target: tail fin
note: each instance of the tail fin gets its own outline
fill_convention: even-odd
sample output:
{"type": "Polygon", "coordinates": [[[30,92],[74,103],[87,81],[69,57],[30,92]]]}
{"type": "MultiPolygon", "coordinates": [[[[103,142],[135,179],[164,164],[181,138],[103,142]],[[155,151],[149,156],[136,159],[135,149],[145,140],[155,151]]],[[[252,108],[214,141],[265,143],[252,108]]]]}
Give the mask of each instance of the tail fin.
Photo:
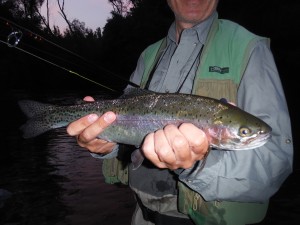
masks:
{"type": "Polygon", "coordinates": [[[45,118],[45,114],[54,106],[50,104],[46,104],[30,100],[20,100],[18,103],[20,107],[20,108],[23,112],[28,118],[28,120],[25,124],[20,127],[20,129],[23,133],[23,137],[26,138],[31,138],[39,135],[49,130],[53,129],[52,124],[45,118]]]}
{"type": "Polygon", "coordinates": [[[41,114],[49,109],[49,107],[52,107],[52,105],[50,104],[41,103],[36,101],[30,100],[22,100],[18,101],[19,106],[24,114],[29,118],[31,118],[37,115],[41,114]]]}

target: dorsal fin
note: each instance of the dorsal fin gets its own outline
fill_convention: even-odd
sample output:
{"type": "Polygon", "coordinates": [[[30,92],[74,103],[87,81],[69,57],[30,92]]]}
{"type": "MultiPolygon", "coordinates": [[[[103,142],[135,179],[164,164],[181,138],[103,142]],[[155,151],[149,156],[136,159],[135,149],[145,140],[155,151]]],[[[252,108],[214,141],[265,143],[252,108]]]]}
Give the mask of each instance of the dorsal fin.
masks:
{"type": "Polygon", "coordinates": [[[118,98],[127,98],[137,96],[152,94],[156,93],[155,92],[148,90],[139,88],[131,87],[126,87],[128,88],[124,89],[123,94],[118,98]]]}

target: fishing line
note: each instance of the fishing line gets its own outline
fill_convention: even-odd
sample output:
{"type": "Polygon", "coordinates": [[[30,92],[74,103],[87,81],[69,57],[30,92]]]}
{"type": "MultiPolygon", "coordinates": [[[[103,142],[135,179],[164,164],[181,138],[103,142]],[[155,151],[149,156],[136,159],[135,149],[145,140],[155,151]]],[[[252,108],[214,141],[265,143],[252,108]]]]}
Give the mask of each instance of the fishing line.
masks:
{"type": "MultiPolygon", "coordinates": [[[[81,56],[57,44],[35,33],[30,30],[15,23],[11,21],[0,16],[0,19],[4,21],[7,26],[9,26],[9,23],[14,25],[14,26],[24,30],[31,34],[36,38],[34,39],[42,40],[72,55],[77,57],[86,63],[87,63],[105,72],[110,74],[119,79],[124,81],[129,84],[135,87],[139,87],[138,85],[114,73],[87,60],[81,56]]],[[[14,38],[16,42],[14,44],[10,44],[6,43],[9,47],[16,47],[19,43],[22,37],[22,35],[19,37],[17,32],[23,32],[19,31],[11,31],[13,32],[8,35],[11,39],[14,38]]],[[[51,64],[52,65],[56,65],[56,66],[69,72],[70,70],[67,69],[54,63],[40,57],[20,48],[17,48],[17,49],[27,53],[40,59],[51,64]]],[[[94,81],[79,74],[73,71],[72,72],[72,73],[78,76],[94,83],[98,84],[98,82],[94,81]]],[[[57,56],[53,56],[53,57],[58,58],[57,56]]],[[[109,88],[109,90],[114,90],[110,88],[109,88]]],[[[5,43],[2,41],[0,42],[5,43]]],[[[37,50],[40,51],[42,50],[37,50]]],[[[105,85],[100,85],[103,86],[105,85]]]]}
{"type": "Polygon", "coordinates": [[[52,65],[68,72],[75,75],[79,76],[79,77],[96,84],[109,90],[114,92],[118,92],[117,91],[104,85],[99,83],[84,76],[80,75],[80,74],[66,68],[52,62],[36,55],[14,45],[8,44],[8,43],[1,40],[0,41],[0,42],[6,44],[10,47],[13,47],[23,52],[41,60],[48,63],[52,65]]]}
{"type": "MultiPolygon", "coordinates": [[[[69,64],[73,65],[77,67],[81,67],[81,66],[77,64],[73,61],[66,60],[65,58],[59,57],[58,56],[48,52],[42,50],[35,47],[31,45],[29,45],[24,42],[22,42],[22,45],[36,51],[44,54],[51,57],[56,59],[61,62],[65,62],[69,64]]],[[[7,44],[9,47],[13,47],[17,46],[17,45],[19,41],[20,37],[22,37],[22,34],[20,31],[19,32],[15,31],[8,35],[7,40],[7,44]],[[20,33],[21,33],[21,35],[19,34],[20,33]],[[15,44],[14,42],[15,40],[15,44]]],[[[26,50],[29,52],[31,51],[26,50]]],[[[85,67],[84,69],[86,69],[85,67]]]]}
{"type": "Polygon", "coordinates": [[[7,27],[9,24],[7,23],[13,24],[14,26],[19,28],[25,31],[26,31],[31,34],[37,39],[43,39],[44,41],[49,43],[53,45],[58,48],[62,49],[62,50],[67,52],[77,57],[86,62],[88,62],[88,61],[79,55],[61,46],[60,46],[57,44],[35,33],[28,29],[13,22],[0,16],[0,20],[1,19],[5,22],[6,22],[7,27]]]}
{"type": "MultiPolygon", "coordinates": [[[[37,39],[42,40],[49,43],[49,44],[54,45],[54,46],[79,58],[87,63],[91,63],[90,62],[86,60],[86,59],[79,55],[59,45],[39,35],[26,28],[15,23],[0,16],[0,20],[1,19],[7,22],[6,23],[6,24],[10,23],[17,27],[26,31],[34,36],[36,40],[37,39]]],[[[111,73],[113,72],[107,71],[105,71],[111,73]]]]}

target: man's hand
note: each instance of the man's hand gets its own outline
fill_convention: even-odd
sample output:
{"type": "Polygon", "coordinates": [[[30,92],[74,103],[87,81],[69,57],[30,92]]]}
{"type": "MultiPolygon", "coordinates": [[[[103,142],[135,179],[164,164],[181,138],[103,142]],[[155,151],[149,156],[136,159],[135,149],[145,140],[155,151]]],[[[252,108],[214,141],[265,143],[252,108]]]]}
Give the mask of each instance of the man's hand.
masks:
{"type": "Polygon", "coordinates": [[[204,132],[192,124],[188,123],[183,123],[181,126],[177,127],[173,125],[168,125],[162,129],[156,131],[147,135],[141,148],[146,158],[153,162],[157,167],[162,168],[168,168],[174,170],[174,169],[183,168],[187,169],[193,166],[196,161],[203,159],[208,152],[209,144],[206,136],[204,132]]]}
{"type": "MultiPolygon", "coordinates": [[[[100,117],[95,114],[91,114],[83,117],[69,124],[67,128],[67,133],[71,136],[77,136],[77,142],[80,146],[85,148],[89,150],[90,152],[95,153],[107,153],[111,152],[116,143],[110,142],[96,138],[102,132],[116,119],[116,115],[112,112],[106,112],[100,117]]],[[[94,101],[93,97],[88,96],[83,99],[86,101],[94,101]]]]}

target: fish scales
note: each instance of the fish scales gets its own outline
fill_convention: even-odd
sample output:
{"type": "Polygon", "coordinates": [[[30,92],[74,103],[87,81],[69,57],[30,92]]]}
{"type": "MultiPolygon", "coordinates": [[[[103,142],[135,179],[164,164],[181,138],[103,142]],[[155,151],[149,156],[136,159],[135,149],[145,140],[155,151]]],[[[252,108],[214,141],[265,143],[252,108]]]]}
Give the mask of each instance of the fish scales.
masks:
{"type": "Polygon", "coordinates": [[[139,146],[147,134],[155,131],[169,124],[173,124],[177,126],[185,122],[192,123],[203,130],[207,136],[211,146],[219,149],[230,150],[243,150],[256,148],[266,143],[271,135],[271,127],[260,119],[234,106],[215,99],[206,97],[186,94],[156,93],[147,91],[133,90],[116,99],[111,99],[101,100],[90,103],[80,104],[68,106],[59,106],[41,103],[25,100],[19,102],[20,107],[30,119],[22,126],[25,138],[33,137],[52,129],[66,126],[71,122],[87,114],[94,113],[101,115],[105,112],[112,111],[116,113],[117,117],[116,121],[103,132],[99,136],[99,138],[114,142],[139,146]]]}

